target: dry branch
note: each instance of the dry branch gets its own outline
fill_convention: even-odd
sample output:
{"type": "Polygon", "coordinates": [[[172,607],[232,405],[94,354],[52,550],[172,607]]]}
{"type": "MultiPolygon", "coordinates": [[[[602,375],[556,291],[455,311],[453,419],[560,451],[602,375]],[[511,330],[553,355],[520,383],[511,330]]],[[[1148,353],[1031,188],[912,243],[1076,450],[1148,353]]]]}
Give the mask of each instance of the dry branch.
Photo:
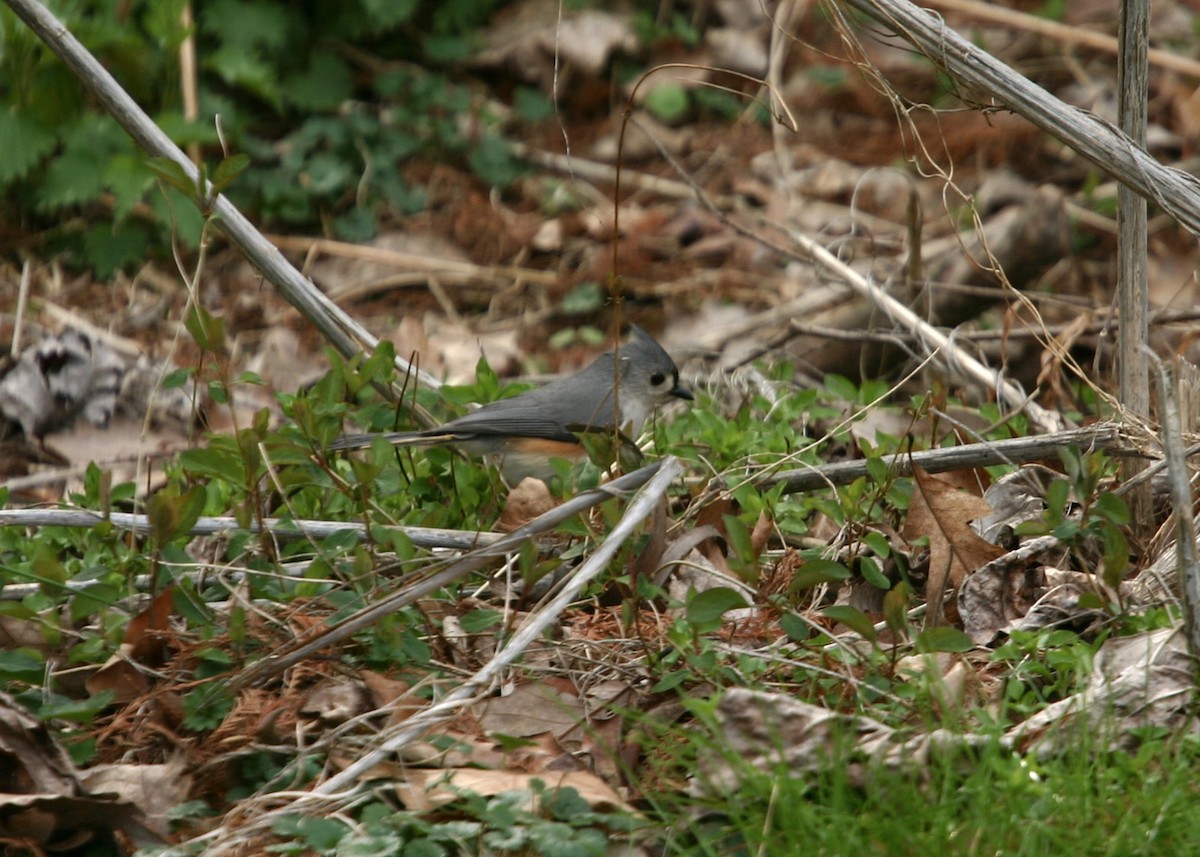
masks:
{"type": "MultiPolygon", "coordinates": [[[[365,525],[345,522],[310,520],[288,520],[269,518],[243,526],[233,517],[207,517],[199,519],[187,534],[194,536],[220,535],[243,529],[256,533],[267,533],[280,540],[306,539],[319,540],[347,530],[357,532],[360,541],[368,537],[365,525]]],[[[121,529],[142,534],[151,533],[151,525],[146,515],[115,512],[105,514],[84,510],[56,509],[16,509],[0,511],[0,527],[9,526],[35,527],[50,526],[89,528],[106,521],[121,529]]],[[[393,525],[388,528],[400,531],[418,547],[468,550],[493,544],[503,538],[501,533],[481,532],[393,525]]]]}
{"type": "MultiPolygon", "coordinates": [[[[1119,41],[1111,35],[1061,23],[1031,14],[976,0],[922,0],[925,5],[1030,32],[1070,45],[1080,45],[1110,54],[1118,54],[1119,41]]],[[[1191,58],[1174,54],[1164,50],[1151,48],[1148,52],[1148,58],[1151,65],[1200,79],[1200,63],[1191,58]]]]}
{"type": "Polygon", "coordinates": [[[1179,589],[1182,593],[1183,621],[1189,649],[1194,662],[1200,651],[1200,557],[1197,550],[1197,536],[1192,511],[1194,507],[1189,473],[1182,435],[1182,419],[1174,376],[1169,368],[1159,364],[1159,391],[1162,414],[1162,432],[1165,456],[1167,463],[1169,488],[1174,514],[1177,538],[1175,545],[1179,589]]]}
{"type": "Polygon", "coordinates": [[[983,106],[1011,110],[1061,141],[1111,176],[1164,209],[1192,233],[1200,235],[1200,182],[1190,175],[1161,164],[1135,142],[1098,116],[1063,102],[947,27],[940,17],[905,0],[842,0],[842,4],[866,14],[916,46],[937,66],[991,103],[983,106]]]}
{"type": "MultiPolygon", "coordinates": [[[[956,447],[926,450],[880,457],[891,472],[899,476],[911,475],[913,464],[933,473],[988,466],[1023,463],[1056,457],[1057,449],[1077,446],[1089,451],[1111,451],[1143,454],[1117,424],[1107,423],[1038,436],[968,444],[956,447]]],[[[765,490],[783,483],[786,493],[794,493],[850,483],[856,479],[868,476],[867,461],[859,460],[780,472],[760,479],[757,484],[765,490]]]]}
{"type": "MultiPolygon", "coordinates": [[[[193,183],[199,183],[199,171],[187,157],[145,113],[108,72],[67,29],[38,0],[4,0],[14,11],[72,71],[140,146],[149,154],[176,162],[193,183]]],[[[286,260],[280,251],[270,243],[228,199],[219,195],[210,205],[223,230],[262,274],[279,289],[282,296],[307,318],[340,353],[347,356],[375,348],[378,340],[356,321],[334,304],[286,260]]],[[[425,385],[435,388],[441,385],[434,377],[411,366],[398,356],[396,364],[400,373],[412,373],[425,385]]],[[[211,194],[211,187],[205,186],[204,195],[211,194]]]]}

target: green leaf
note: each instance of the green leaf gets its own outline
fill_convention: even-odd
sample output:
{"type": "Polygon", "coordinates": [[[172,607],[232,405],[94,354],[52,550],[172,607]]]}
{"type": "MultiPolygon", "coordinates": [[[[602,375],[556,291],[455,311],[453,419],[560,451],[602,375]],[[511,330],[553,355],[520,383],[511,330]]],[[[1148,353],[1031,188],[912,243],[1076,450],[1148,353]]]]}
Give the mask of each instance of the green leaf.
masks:
{"type": "Polygon", "coordinates": [[[886,536],[877,530],[868,530],[863,534],[862,539],[863,543],[867,545],[876,556],[885,559],[891,555],[891,547],[886,536]]]}
{"type": "Polygon", "coordinates": [[[177,531],[178,515],[182,500],[167,489],[163,489],[157,492],[148,499],[145,508],[150,528],[151,537],[155,544],[160,548],[173,539],[177,531]]]}
{"type": "Polygon", "coordinates": [[[177,534],[185,534],[195,526],[204,509],[207,499],[207,493],[202,485],[194,485],[182,495],[178,513],[177,534]]]}
{"type": "Polygon", "coordinates": [[[114,695],[112,691],[103,691],[91,697],[79,700],[60,698],[41,706],[37,712],[38,718],[44,722],[54,719],[86,724],[92,722],[96,716],[111,704],[114,695]]]}
{"type": "Polygon", "coordinates": [[[724,515],[723,520],[728,541],[738,562],[748,565],[755,561],[755,552],[751,537],[751,532],[748,526],[739,518],[733,515],[724,515]]]}
{"type": "Polygon", "coordinates": [[[847,605],[831,605],[822,611],[825,616],[845,625],[864,639],[873,642],[877,639],[877,633],[871,619],[863,612],[847,605]]]}
{"type": "Polygon", "coordinates": [[[57,590],[67,579],[68,575],[56,549],[49,543],[44,542],[38,544],[34,551],[33,560],[33,569],[36,579],[41,583],[51,585],[51,590],[57,590]]]}
{"type": "Polygon", "coordinates": [[[942,652],[959,653],[970,651],[975,645],[971,638],[958,629],[948,626],[936,626],[925,629],[918,634],[914,642],[917,649],[923,653],[942,652]]]}
{"type": "Polygon", "coordinates": [[[814,636],[814,629],[808,623],[791,613],[786,613],[779,617],[779,625],[791,642],[802,643],[814,636]]]}
{"type": "Polygon", "coordinates": [[[0,652],[0,680],[7,682],[16,681],[30,683],[41,683],[45,672],[45,666],[42,660],[26,649],[8,649],[0,652]]]}
{"type": "Polygon", "coordinates": [[[507,187],[519,178],[523,171],[521,165],[512,155],[507,141],[495,134],[484,134],[468,155],[468,163],[475,174],[488,185],[499,188],[507,187]]]}
{"type": "Polygon", "coordinates": [[[97,279],[107,280],[116,272],[144,262],[150,243],[147,231],[140,222],[127,222],[118,228],[106,223],[98,223],[87,230],[84,236],[84,250],[87,263],[91,266],[97,279]]]}
{"type": "Polygon", "coordinates": [[[72,148],[53,160],[47,168],[40,185],[38,207],[44,211],[53,211],[66,207],[97,201],[104,190],[104,169],[107,162],[103,152],[96,150],[72,148]]]}
{"type": "Polygon", "coordinates": [[[223,160],[218,164],[213,174],[212,183],[214,192],[220,194],[235,181],[250,164],[250,157],[243,153],[239,153],[223,160]]]}
{"type": "Polygon", "coordinates": [[[469,612],[460,619],[460,625],[463,630],[472,634],[481,633],[495,628],[503,616],[502,612],[492,609],[480,609],[469,612]]]}
{"type": "Polygon", "coordinates": [[[210,448],[186,450],[179,455],[180,464],[186,472],[196,475],[213,477],[225,480],[236,485],[243,485],[245,481],[245,470],[240,456],[228,449],[208,447],[210,448]]]}
{"type": "MultiPolygon", "coordinates": [[[[204,70],[213,74],[232,87],[245,89],[272,105],[278,107],[281,99],[279,80],[276,67],[264,60],[253,51],[240,50],[232,45],[227,44],[210,54],[203,64],[204,70]]],[[[246,9],[252,9],[262,4],[238,4],[246,9]]],[[[242,17],[235,12],[234,18],[242,17]]]]}
{"type": "Polygon", "coordinates": [[[187,693],[184,699],[184,713],[183,723],[189,729],[202,732],[210,730],[221,724],[225,717],[233,709],[234,699],[222,684],[208,683],[199,686],[187,693]]]}
{"type": "Polygon", "coordinates": [[[283,97],[288,104],[307,112],[331,112],[354,95],[354,75],[348,64],[337,55],[327,52],[320,52],[311,57],[308,67],[298,74],[289,76],[283,89],[283,97]]]}
{"type": "Polygon", "coordinates": [[[590,313],[602,307],[607,296],[604,290],[597,281],[585,281],[571,289],[563,298],[561,304],[562,311],[569,315],[590,313]]]}
{"type": "Polygon", "coordinates": [[[528,87],[518,87],[514,93],[513,100],[513,108],[517,115],[523,120],[530,123],[536,123],[544,121],[554,115],[555,107],[553,101],[544,94],[540,90],[528,87]]]}
{"type": "Polygon", "coordinates": [[[686,610],[688,623],[695,625],[705,625],[719,620],[728,610],[749,606],[746,597],[740,592],[729,587],[716,587],[694,595],[689,599],[686,610]]]}
{"type": "Polygon", "coordinates": [[[792,580],[789,590],[794,593],[824,583],[848,579],[851,575],[850,570],[843,564],[831,560],[821,559],[814,559],[806,562],[798,568],[792,580]]]}
{"type": "Polygon", "coordinates": [[[844,376],[832,373],[825,376],[823,383],[826,389],[836,398],[848,402],[856,402],[858,397],[858,390],[854,383],[844,376]]]}
{"type": "Polygon", "coordinates": [[[153,176],[144,159],[137,155],[131,153],[114,155],[105,166],[103,175],[104,185],[110,189],[114,197],[113,218],[118,221],[126,219],[144,198],[151,187],[153,176]]]}
{"type": "Polygon", "coordinates": [[[655,86],[645,95],[644,107],[657,119],[665,124],[671,125],[679,123],[687,116],[690,109],[690,100],[688,90],[679,83],[668,83],[655,86]]]}
{"type": "Polygon", "coordinates": [[[198,8],[200,28],[235,52],[259,52],[276,53],[286,48],[289,38],[294,32],[285,4],[263,2],[253,3],[244,3],[237,0],[211,0],[198,8]]]}
{"type": "Polygon", "coordinates": [[[1120,496],[1111,492],[1102,492],[1096,499],[1094,507],[1095,511],[1113,524],[1120,525],[1128,525],[1132,519],[1127,505],[1120,496]]]}
{"type": "Polygon", "coordinates": [[[0,110],[0,152],[4,153],[0,160],[0,189],[15,180],[26,177],[42,159],[50,155],[57,143],[56,136],[27,115],[11,110],[0,110]]]}
{"type": "Polygon", "coordinates": [[[885,621],[890,631],[898,635],[902,634],[907,630],[908,624],[907,611],[911,593],[909,585],[902,580],[886,593],[883,605],[885,621]]]}
{"type": "Polygon", "coordinates": [[[186,328],[201,349],[211,353],[218,354],[223,353],[226,341],[224,323],[222,319],[209,313],[203,306],[192,303],[184,320],[186,328]]]}
{"type": "Polygon", "coordinates": [[[879,563],[874,557],[866,556],[859,556],[857,567],[863,578],[872,585],[880,589],[887,590],[891,589],[891,582],[883,572],[879,563]]]}
{"type": "Polygon", "coordinates": [[[1122,529],[1114,523],[1106,522],[1103,527],[1104,561],[1103,579],[1108,586],[1115,588],[1121,583],[1129,567],[1129,545],[1122,529]]]}
{"type": "Polygon", "coordinates": [[[410,20],[419,6],[419,0],[361,0],[364,9],[370,18],[377,26],[380,31],[393,28],[410,20]]]}

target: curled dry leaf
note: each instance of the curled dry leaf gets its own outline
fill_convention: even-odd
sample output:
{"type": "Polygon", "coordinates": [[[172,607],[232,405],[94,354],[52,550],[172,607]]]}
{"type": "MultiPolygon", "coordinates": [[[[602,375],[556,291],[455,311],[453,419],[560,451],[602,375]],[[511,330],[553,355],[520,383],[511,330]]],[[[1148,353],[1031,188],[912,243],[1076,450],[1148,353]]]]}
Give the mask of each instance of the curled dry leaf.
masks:
{"type": "Polygon", "coordinates": [[[981,538],[972,527],[972,522],[988,515],[992,509],[985,500],[955,487],[945,479],[934,476],[921,468],[913,466],[915,489],[904,530],[905,537],[912,540],[928,534],[930,542],[930,568],[926,590],[927,624],[936,625],[945,622],[943,604],[947,588],[960,586],[967,575],[986,563],[1003,555],[1004,551],[981,538]]]}
{"type": "Polygon", "coordinates": [[[489,734],[498,734],[514,737],[527,737],[547,732],[562,740],[575,731],[586,715],[583,701],[573,690],[552,686],[548,681],[520,683],[509,695],[487,699],[478,714],[480,727],[489,734]]]}
{"type": "Polygon", "coordinates": [[[188,799],[192,782],[186,757],[178,752],[170,761],[160,764],[122,764],[98,765],[81,773],[81,778],[88,791],[94,794],[115,794],[137,808],[145,825],[163,838],[171,833],[171,823],[167,816],[169,811],[188,799]]]}
{"type": "Polygon", "coordinates": [[[320,720],[323,724],[334,725],[346,722],[354,717],[371,709],[369,692],[364,683],[343,677],[325,679],[307,692],[304,701],[298,711],[301,716],[320,720]]]}
{"type": "Polygon", "coordinates": [[[1079,693],[1054,703],[1012,729],[1007,737],[1019,745],[1026,745],[1038,753],[1049,755],[1078,748],[1080,731],[1095,735],[1096,741],[1088,745],[1095,752],[1135,750],[1147,728],[1175,735],[1197,732],[1197,723],[1191,711],[1194,692],[1193,663],[1181,625],[1127,637],[1113,637],[1105,642],[1096,656],[1092,674],[1085,689],[1079,693]]]}
{"type": "Polygon", "coordinates": [[[534,794],[532,790],[535,781],[541,781],[551,791],[571,787],[594,809],[635,812],[618,793],[597,776],[586,771],[542,772],[536,774],[471,768],[447,770],[411,770],[405,782],[397,784],[397,793],[408,809],[416,811],[427,811],[460,799],[463,791],[488,796],[516,790],[529,790],[529,809],[534,809],[534,794]]]}
{"type": "Polygon", "coordinates": [[[89,694],[95,695],[106,690],[114,693],[114,702],[127,702],[148,691],[149,681],[140,666],[160,666],[165,660],[165,635],[172,610],[172,589],[168,587],[153,599],[149,606],[128,623],[121,647],[100,669],[84,681],[89,694]]]}
{"type": "Polygon", "coordinates": [[[138,811],[132,803],[108,796],[94,797],[64,750],[42,724],[7,694],[0,694],[0,766],[5,772],[5,794],[0,795],[0,836],[26,840],[50,851],[68,850],[79,847],[100,835],[120,831],[139,847],[159,844],[163,841],[137,819],[138,811]]]}
{"type": "Polygon", "coordinates": [[[957,606],[964,632],[977,644],[988,645],[1002,632],[1024,617],[1043,592],[1044,578],[1040,570],[1030,570],[1022,563],[1011,567],[988,566],[971,575],[962,583],[957,598],[957,606]]]}

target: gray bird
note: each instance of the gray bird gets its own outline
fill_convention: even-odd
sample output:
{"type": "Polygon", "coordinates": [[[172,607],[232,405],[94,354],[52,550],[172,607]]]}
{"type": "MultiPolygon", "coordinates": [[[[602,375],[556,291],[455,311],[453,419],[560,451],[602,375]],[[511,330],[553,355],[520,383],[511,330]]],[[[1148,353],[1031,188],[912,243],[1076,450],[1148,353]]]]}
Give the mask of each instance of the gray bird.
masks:
{"type": "Polygon", "coordinates": [[[496,457],[506,481],[514,485],[527,476],[545,480],[554,475],[553,459],[579,460],[587,454],[577,435],[583,432],[612,431],[614,427],[634,438],[657,407],[673,398],[693,400],[692,392],[680,384],[678,367],[660,345],[641,328],[631,325],[632,339],[619,349],[619,374],[612,351],[602,354],[583,370],[511,398],[498,400],[436,428],[419,431],[347,435],[330,444],[333,450],[368,447],[378,435],[395,445],[449,445],[472,454],[496,457]]]}

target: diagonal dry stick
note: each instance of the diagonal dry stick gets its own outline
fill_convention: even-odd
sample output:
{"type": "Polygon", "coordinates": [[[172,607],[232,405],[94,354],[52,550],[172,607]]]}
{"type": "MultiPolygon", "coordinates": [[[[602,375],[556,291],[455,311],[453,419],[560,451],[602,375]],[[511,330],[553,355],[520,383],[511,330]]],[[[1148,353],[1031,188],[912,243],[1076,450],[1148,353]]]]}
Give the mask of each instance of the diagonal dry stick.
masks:
{"type": "MultiPolygon", "coordinates": [[[[211,203],[211,210],[219,219],[222,229],[255,267],[279,290],[281,295],[307,318],[340,353],[348,357],[376,347],[378,340],[356,321],[334,304],[286,260],[280,251],[267,240],[227,198],[218,195],[211,203]]],[[[199,183],[199,170],[122,88],[112,76],[62,24],[38,0],[4,0],[7,4],[63,61],[140,146],[152,156],[165,158],[175,162],[194,183],[199,183]]],[[[423,384],[436,389],[441,385],[435,378],[396,357],[397,370],[405,374],[412,373],[423,384]]],[[[211,185],[203,188],[206,198],[211,192],[211,185]]]]}

